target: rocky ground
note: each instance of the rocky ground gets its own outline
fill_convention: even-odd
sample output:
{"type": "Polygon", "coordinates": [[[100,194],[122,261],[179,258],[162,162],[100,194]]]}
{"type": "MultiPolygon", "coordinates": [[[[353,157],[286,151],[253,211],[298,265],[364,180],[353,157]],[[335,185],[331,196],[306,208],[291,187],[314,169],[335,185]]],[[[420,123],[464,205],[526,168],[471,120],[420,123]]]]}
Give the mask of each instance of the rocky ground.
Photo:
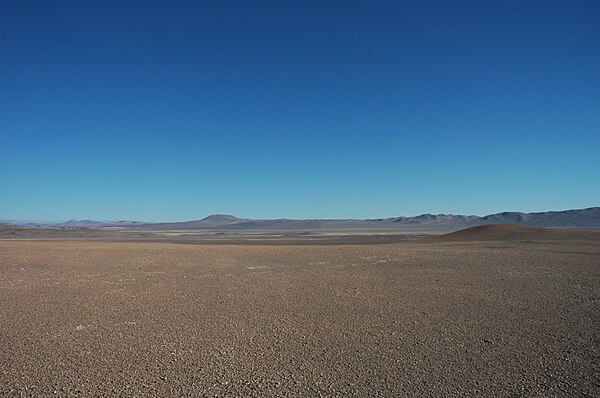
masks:
{"type": "Polygon", "coordinates": [[[600,244],[592,242],[399,243],[390,245],[259,246],[147,243],[0,241],[0,396],[211,396],[301,397],[322,396],[441,396],[600,396],[600,244]]]}

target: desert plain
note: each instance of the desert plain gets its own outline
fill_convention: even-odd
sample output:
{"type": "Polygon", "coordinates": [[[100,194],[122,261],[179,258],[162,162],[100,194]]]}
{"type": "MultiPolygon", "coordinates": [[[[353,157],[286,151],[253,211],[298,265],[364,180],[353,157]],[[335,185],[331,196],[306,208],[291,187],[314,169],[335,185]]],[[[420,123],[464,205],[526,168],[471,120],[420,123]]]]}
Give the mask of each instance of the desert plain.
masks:
{"type": "Polygon", "coordinates": [[[0,240],[0,396],[15,397],[77,396],[248,397],[340,397],[459,396],[600,397],[600,240],[597,233],[542,234],[501,228],[472,234],[408,239],[341,237],[314,242],[289,237],[278,241],[201,241],[167,238],[130,241],[110,236],[10,237],[0,240]]]}

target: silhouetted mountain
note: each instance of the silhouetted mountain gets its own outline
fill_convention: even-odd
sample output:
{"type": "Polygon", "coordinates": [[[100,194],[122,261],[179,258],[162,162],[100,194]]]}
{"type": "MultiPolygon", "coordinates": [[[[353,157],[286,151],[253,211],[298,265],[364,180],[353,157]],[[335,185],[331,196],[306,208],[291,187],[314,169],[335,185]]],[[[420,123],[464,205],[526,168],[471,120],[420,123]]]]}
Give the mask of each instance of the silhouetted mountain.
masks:
{"type": "Polygon", "coordinates": [[[215,215],[210,215],[202,219],[201,221],[209,223],[221,224],[226,223],[231,223],[243,221],[243,220],[231,215],[223,214],[213,214],[215,215]]]}
{"type": "Polygon", "coordinates": [[[44,221],[38,220],[14,219],[0,219],[0,223],[12,225],[31,226],[52,225],[56,224],[56,222],[45,220],[44,221]]]}
{"type": "Polygon", "coordinates": [[[169,229],[192,229],[215,228],[238,224],[248,221],[247,219],[241,219],[231,215],[223,214],[213,214],[215,215],[210,215],[202,219],[198,220],[180,222],[166,223],[159,223],[145,224],[144,227],[154,229],[158,229],[162,228],[169,229]]]}
{"type": "Polygon", "coordinates": [[[57,225],[68,227],[91,227],[100,226],[104,224],[105,223],[97,221],[89,220],[83,220],[73,219],[66,222],[57,225]]]}
{"type": "Polygon", "coordinates": [[[366,220],[344,219],[331,220],[327,219],[308,219],[304,220],[292,219],[243,219],[228,215],[219,214],[211,215],[200,220],[184,222],[152,224],[147,224],[143,227],[155,229],[299,229],[389,229],[397,228],[408,229],[459,229],[488,224],[514,224],[555,227],[581,227],[600,228],[600,207],[586,209],[533,213],[505,212],[489,215],[482,217],[472,215],[432,214],[424,214],[416,216],[366,220]]]}
{"type": "Polygon", "coordinates": [[[118,227],[156,229],[179,229],[183,230],[206,229],[355,229],[460,229],[482,225],[495,224],[507,224],[528,225],[540,227],[563,227],[600,228],[600,206],[584,209],[530,213],[514,212],[503,212],[484,216],[443,214],[425,214],[409,217],[396,217],[381,219],[360,220],[352,219],[245,219],[226,214],[214,214],[198,220],[167,223],[145,223],[125,220],[114,222],[110,222],[87,220],[71,220],[65,223],[57,224],[49,224],[64,227],[86,227],[93,228],[118,227]]]}
{"type": "Polygon", "coordinates": [[[600,207],[595,207],[591,208],[561,211],[538,212],[532,213],[506,212],[489,215],[481,218],[481,224],[505,224],[509,223],[549,227],[600,227],[600,207]]]}

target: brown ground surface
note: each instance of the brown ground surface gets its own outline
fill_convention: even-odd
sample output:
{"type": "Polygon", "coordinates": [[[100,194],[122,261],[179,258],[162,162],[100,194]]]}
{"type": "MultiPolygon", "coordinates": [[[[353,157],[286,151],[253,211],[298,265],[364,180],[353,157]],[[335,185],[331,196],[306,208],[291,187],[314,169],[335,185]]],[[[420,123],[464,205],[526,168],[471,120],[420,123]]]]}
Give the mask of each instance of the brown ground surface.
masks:
{"type": "Polygon", "coordinates": [[[597,241],[446,243],[400,243],[389,245],[252,245],[197,245],[150,243],[0,241],[0,396],[388,396],[600,396],[600,246],[597,241]]]}

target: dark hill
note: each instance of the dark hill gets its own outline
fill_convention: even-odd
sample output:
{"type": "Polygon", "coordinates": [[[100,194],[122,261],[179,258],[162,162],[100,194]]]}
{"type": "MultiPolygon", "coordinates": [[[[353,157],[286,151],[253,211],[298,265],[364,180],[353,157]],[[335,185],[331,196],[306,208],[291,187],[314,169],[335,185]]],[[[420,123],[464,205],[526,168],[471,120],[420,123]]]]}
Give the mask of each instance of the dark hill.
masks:
{"type": "Polygon", "coordinates": [[[243,220],[232,215],[224,214],[214,214],[206,217],[201,220],[202,221],[216,223],[233,223],[243,221],[243,220]]]}
{"type": "Polygon", "coordinates": [[[511,241],[536,240],[581,239],[586,240],[590,239],[597,240],[600,238],[600,232],[579,231],[547,228],[513,224],[488,224],[469,228],[431,238],[435,241],[511,241]]]}

